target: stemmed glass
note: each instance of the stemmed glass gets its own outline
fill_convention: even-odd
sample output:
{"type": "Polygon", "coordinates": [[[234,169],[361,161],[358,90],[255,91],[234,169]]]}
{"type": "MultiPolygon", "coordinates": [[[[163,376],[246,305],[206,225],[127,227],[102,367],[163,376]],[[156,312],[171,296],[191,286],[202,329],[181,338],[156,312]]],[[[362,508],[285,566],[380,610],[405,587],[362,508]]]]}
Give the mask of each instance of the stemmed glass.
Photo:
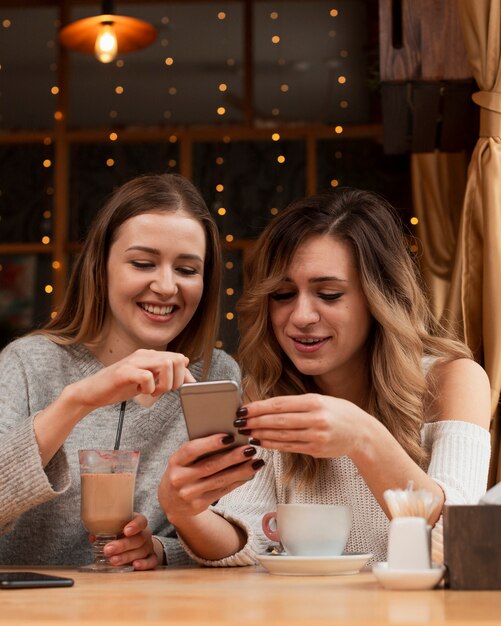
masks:
{"type": "Polygon", "coordinates": [[[140,453],[132,450],[79,450],[79,458],[81,485],[81,518],[84,526],[88,532],[95,536],[93,547],[94,562],[80,568],[80,571],[111,573],[117,573],[133,571],[132,565],[113,566],[104,552],[104,546],[121,535],[126,524],[133,519],[135,482],[140,453]]]}

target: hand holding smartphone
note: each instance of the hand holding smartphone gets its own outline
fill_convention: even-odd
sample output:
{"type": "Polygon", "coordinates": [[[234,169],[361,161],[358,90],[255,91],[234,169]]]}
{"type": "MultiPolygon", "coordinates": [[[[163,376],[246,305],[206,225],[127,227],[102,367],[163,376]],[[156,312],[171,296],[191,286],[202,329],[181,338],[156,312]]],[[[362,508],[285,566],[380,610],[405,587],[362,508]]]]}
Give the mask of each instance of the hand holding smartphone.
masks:
{"type": "Polygon", "coordinates": [[[236,412],[242,403],[238,384],[231,380],[223,380],[192,383],[185,383],[179,388],[181,403],[190,440],[204,437],[218,433],[232,434],[235,438],[234,444],[223,449],[227,450],[240,445],[248,445],[248,437],[240,434],[237,428],[233,426],[233,422],[236,418],[236,412]]]}

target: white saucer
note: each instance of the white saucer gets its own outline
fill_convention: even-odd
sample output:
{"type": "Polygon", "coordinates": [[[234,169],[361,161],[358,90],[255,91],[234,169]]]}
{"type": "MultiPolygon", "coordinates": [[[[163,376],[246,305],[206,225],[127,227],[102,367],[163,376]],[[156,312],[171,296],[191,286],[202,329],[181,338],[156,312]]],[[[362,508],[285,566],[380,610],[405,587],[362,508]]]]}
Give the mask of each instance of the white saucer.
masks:
{"type": "Polygon", "coordinates": [[[372,570],[374,574],[383,587],[387,589],[400,590],[419,590],[432,589],[439,583],[443,576],[445,571],[445,567],[441,565],[435,565],[429,569],[413,570],[389,569],[387,562],[381,562],[374,565],[372,570]]]}
{"type": "Polygon", "coordinates": [[[268,572],[272,574],[283,575],[330,575],[353,574],[357,573],[367,562],[372,556],[372,554],[345,554],[338,556],[323,556],[319,557],[303,556],[289,556],[285,554],[267,554],[257,556],[259,561],[268,572]]]}

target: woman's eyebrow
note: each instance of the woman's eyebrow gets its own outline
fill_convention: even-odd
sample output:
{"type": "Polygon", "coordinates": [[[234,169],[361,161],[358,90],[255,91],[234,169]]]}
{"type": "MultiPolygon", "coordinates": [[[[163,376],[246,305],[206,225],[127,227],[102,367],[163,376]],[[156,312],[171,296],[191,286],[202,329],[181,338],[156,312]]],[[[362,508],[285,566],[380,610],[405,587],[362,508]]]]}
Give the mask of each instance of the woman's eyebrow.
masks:
{"type": "MultiPolygon", "coordinates": [[[[309,278],[308,282],[311,283],[335,282],[345,283],[349,282],[347,280],[334,276],[321,276],[317,277],[309,278]]],[[[291,283],[295,282],[290,278],[285,276],[284,282],[291,283]]]]}
{"type": "Polygon", "coordinates": [[[334,276],[322,276],[318,277],[310,278],[309,282],[313,283],[330,282],[339,282],[344,283],[349,282],[345,279],[344,279],[334,276]]]}
{"type": "MultiPolygon", "coordinates": [[[[126,249],[126,252],[133,251],[140,251],[148,253],[159,256],[162,254],[159,249],[138,245],[134,245],[126,249]]],[[[204,260],[199,255],[193,254],[186,253],[178,255],[178,259],[194,260],[199,262],[204,263],[204,260]]]]}
{"type": "Polygon", "coordinates": [[[160,255],[160,250],[153,248],[145,246],[136,245],[134,246],[130,246],[130,247],[126,249],[126,252],[135,250],[149,253],[157,255],[160,255]]]}

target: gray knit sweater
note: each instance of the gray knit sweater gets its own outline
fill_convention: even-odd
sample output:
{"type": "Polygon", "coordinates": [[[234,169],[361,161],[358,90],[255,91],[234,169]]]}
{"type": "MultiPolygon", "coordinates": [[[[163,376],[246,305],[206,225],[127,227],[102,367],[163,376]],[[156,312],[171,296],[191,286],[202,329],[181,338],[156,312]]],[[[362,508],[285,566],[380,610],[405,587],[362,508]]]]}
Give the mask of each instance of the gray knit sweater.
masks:
{"type": "MultiPolygon", "coordinates": [[[[0,353],[0,565],[78,565],[91,562],[91,551],[88,536],[80,521],[80,486],[77,450],[90,448],[113,449],[120,404],[100,408],[87,415],[73,430],[64,444],[44,470],[33,430],[33,416],[58,397],[65,386],[98,371],[102,366],[84,346],[61,347],[43,336],[29,336],[13,342],[0,353]]],[[[155,536],[163,543],[168,565],[190,564],[190,559],[180,545],[175,531],[157,502],[157,488],[170,456],[187,438],[187,434],[177,391],[163,395],[151,408],[145,408],[132,401],[127,402],[121,444],[122,449],[139,449],[141,454],[136,486],[135,510],[145,515],[155,536]]],[[[237,363],[223,351],[215,350],[208,378],[241,380],[237,363]]],[[[201,363],[196,363],[189,367],[196,380],[200,380],[202,371],[201,363]]]]}

